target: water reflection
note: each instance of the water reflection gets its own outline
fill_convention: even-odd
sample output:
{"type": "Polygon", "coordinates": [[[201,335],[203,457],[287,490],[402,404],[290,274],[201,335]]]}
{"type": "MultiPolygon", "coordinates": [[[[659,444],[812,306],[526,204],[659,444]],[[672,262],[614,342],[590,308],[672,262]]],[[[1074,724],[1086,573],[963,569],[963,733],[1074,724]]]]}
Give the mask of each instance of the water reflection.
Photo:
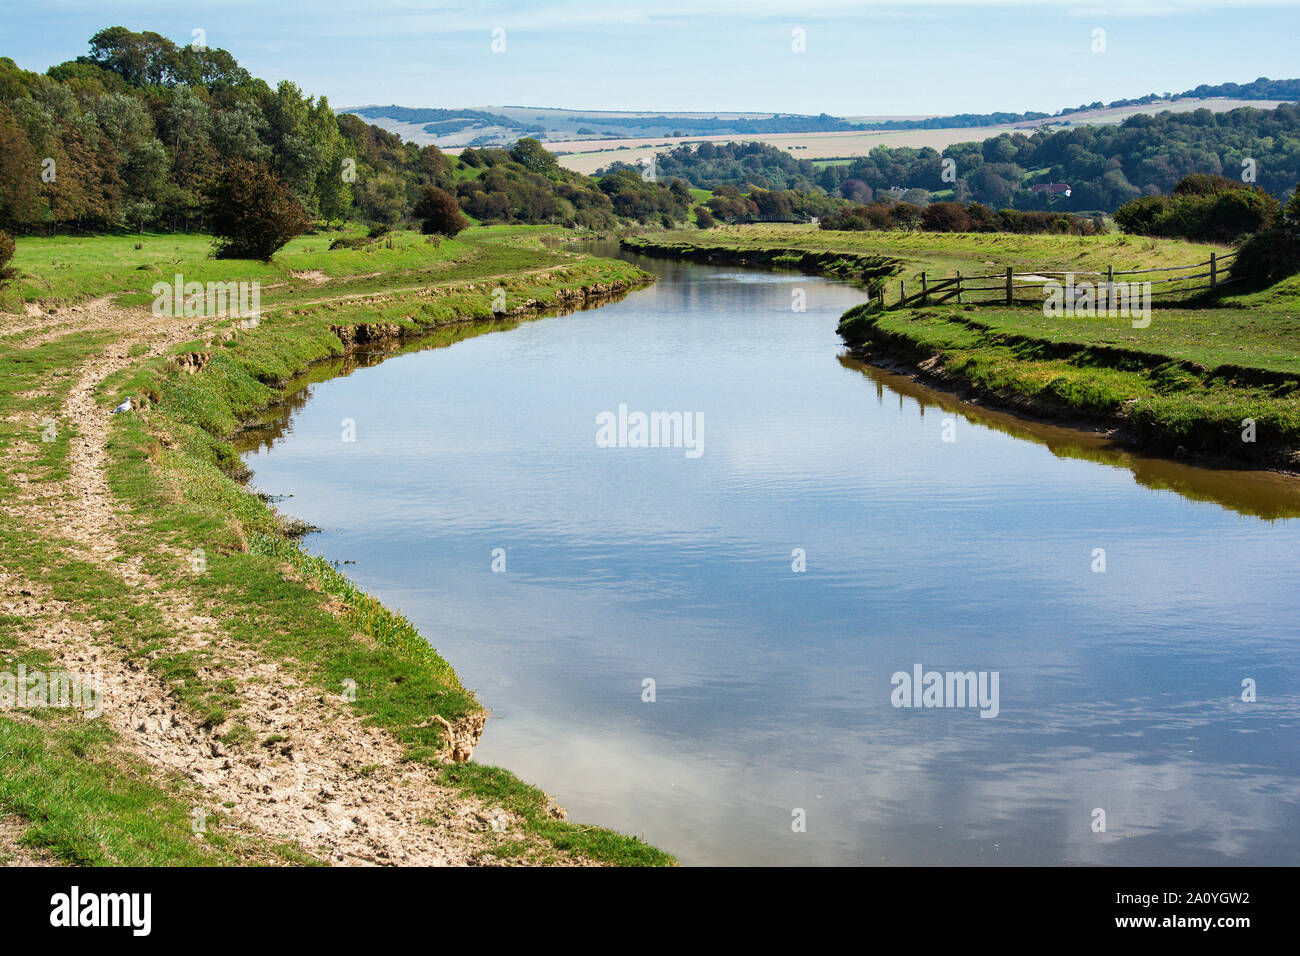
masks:
{"type": "Polygon", "coordinates": [[[1295,485],[1272,475],[1208,470],[1139,456],[1105,440],[956,403],[902,378],[840,358],[835,323],[862,291],[809,276],[764,276],[661,260],[640,260],[660,281],[605,309],[523,324],[503,335],[464,334],[452,346],[357,362],[348,376],[317,368],[245,455],[262,490],[293,493],[293,515],[324,529],[306,545],[332,559],[351,559],[356,580],[413,619],[494,713],[475,759],[507,766],[550,792],[578,818],[642,834],[691,863],[1294,863],[1300,856],[1300,667],[1294,623],[1300,615],[1295,485]],[[942,670],[998,671],[1001,714],[989,721],[968,710],[899,710],[890,705],[891,674],[919,663],[942,670]],[[706,453],[695,461],[674,450],[598,449],[595,416],[618,405],[702,412],[706,453]],[[338,422],[356,419],[357,442],[339,442],[338,422]],[[956,419],[957,442],[939,440],[944,417],[956,419]],[[508,553],[507,573],[491,572],[496,547],[508,553]],[[1256,702],[1240,700],[1244,678],[1260,688],[1256,702]],[[1106,809],[1107,832],[1092,832],[1094,809],[1106,809]],[[1106,573],[1090,570],[1096,548],[1107,552],[1106,573]],[[791,311],[792,291],[806,293],[807,312],[791,311]],[[793,811],[806,812],[807,833],[791,830],[793,811]],[[806,553],[806,572],[792,570],[793,549],[806,553]],[[642,700],[645,679],[655,680],[656,701],[642,700]]]}
{"type": "Polygon", "coordinates": [[[970,422],[1045,446],[1058,457],[1079,459],[1130,470],[1138,484],[1155,490],[1170,491],[1194,500],[1213,502],[1238,513],[1270,520],[1300,516],[1300,480],[1293,476],[1264,470],[1185,463],[1144,453],[1101,432],[1093,432],[1037,421],[962,401],[920,383],[906,375],[871,365],[845,354],[838,358],[843,367],[859,371],[874,384],[878,402],[885,403],[887,394],[901,406],[906,398],[916,402],[923,417],[926,407],[960,415],[970,422]]]}

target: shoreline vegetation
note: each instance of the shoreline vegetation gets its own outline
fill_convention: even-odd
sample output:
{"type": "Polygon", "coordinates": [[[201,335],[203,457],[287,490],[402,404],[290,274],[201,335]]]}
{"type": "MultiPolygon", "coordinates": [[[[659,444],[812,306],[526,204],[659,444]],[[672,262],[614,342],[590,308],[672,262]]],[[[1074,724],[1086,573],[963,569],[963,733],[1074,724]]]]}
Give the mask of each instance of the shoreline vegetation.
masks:
{"type": "Polygon", "coordinates": [[[208,236],[172,235],[27,238],[14,261],[20,275],[0,299],[1,490],[8,506],[0,523],[0,671],[100,672],[104,688],[103,719],[86,719],[63,707],[0,714],[0,819],[10,837],[0,856],[83,865],[316,864],[320,863],[670,865],[676,861],[637,838],[570,822],[545,794],[507,772],[469,759],[489,714],[424,635],[293,539],[302,531],[253,490],[233,442],[283,396],[283,386],[356,349],[428,347],[511,326],[521,319],[597,305],[653,280],[630,264],[544,246],[548,227],[476,227],[437,243],[404,231],[329,252],[329,235],[302,235],[267,264],[207,259],[208,236]],[[258,319],[158,316],[145,289],[176,274],[195,281],[258,280],[262,299],[258,319]]]}
{"type": "Polygon", "coordinates": [[[905,280],[914,290],[921,271],[937,278],[1013,266],[1017,272],[1052,271],[1105,274],[1106,268],[1149,269],[1190,265],[1225,247],[1123,235],[1083,236],[1030,236],[1014,234],[837,233],[802,226],[766,226],[665,233],[622,240],[623,247],[633,252],[698,261],[785,268],[859,282],[872,292],[873,301],[851,308],[842,318],[838,330],[853,357],[910,376],[961,399],[1068,426],[1101,431],[1150,453],[1208,463],[1264,468],[1289,474],[1300,473],[1300,320],[1296,307],[1300,278],[1292,278],[1264,290],[1187,303],[1165,303],[1152,311],[1150,325],[1137,329],[1127,316],[1047,316],[1037,307],[985,303],[880,309],[878,296],[887,281],[905,280]]]}

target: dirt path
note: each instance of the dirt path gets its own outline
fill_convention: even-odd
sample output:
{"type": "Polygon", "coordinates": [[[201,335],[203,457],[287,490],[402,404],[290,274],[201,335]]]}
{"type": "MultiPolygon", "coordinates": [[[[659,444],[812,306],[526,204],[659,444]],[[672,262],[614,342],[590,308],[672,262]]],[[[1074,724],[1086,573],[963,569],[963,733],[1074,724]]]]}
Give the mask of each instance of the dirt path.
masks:
{"type": "MultiPolygon", "coordinates": [[[[37,584],[0,570],[0,612],[24,620],[23,643],[48,651],[58,667],[77,672],[103,671],[104,718],[117,733],[124,747],[163,774],[176,773],[199,787],[205,813],[230,817],[237,828],[297,842],[309,852],[335,864],[441,865],[499,861],[485,853],[504,840],[540,843],[504,811],[437,784],[433,768],[403,759],[403,748],[384,731],[363,725],[345,702],[306,685],[274,661],[223,634],[217,624],[179,592],[144,571],[137,560],[124,560],[116,535],[132,518],[115,499],[105,477],[110,418],[93,393],[103,379],[138,359],[128,356],[133,345],[146,344],[152,356],[195,337],[203,320],[162,318],[96,301],[77,312],[79,331],[131,330],[79,369],[61,413],[73,430],[67,479],[24,486],[14,509],[42,537],[68,539],[73,554],[122,579],[135,599],[157,608],[173,637],[167,652],[193,650],[212,655],[205,681],[235,680],[242,703],[223,726],[204,727],[171,696],[159,679],[137,661],[125,659],[104,635],[37,584]],[[235,745],[221,739],[236,720],[249,730],[235,745]]],[[[65,329],[34,334],[25,347],[67,333],[65,329]]],[[[0,852],[8,844],[0,827],[0,852]]]]}

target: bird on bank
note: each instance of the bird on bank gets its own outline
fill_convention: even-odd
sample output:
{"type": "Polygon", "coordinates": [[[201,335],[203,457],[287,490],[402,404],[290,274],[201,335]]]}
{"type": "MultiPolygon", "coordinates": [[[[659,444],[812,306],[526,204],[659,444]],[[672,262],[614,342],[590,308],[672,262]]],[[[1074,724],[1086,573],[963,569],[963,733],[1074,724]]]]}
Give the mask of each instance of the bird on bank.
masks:
{"type": "Polygon", "coordinates": [[[109,414],[112,415],[127,412],[131,410],[132,401],[131,397],[128,396],[121,404],[113,409],[109,414]]]}

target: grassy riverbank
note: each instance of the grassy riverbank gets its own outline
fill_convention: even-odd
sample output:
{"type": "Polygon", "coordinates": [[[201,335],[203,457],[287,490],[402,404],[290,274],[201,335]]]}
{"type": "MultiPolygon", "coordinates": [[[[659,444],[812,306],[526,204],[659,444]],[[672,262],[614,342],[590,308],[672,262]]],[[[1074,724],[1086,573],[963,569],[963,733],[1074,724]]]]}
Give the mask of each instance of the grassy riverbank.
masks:
{"type": "Polygon", "coordinates": [[[1193,454],[1216,460],[1300,471],[1300,286],[1293,279],[1289,289],[1236,297],[1217,309],[1155,309],[1148,327],[1134,329],[1130,318],[1047,317],[1033,308],[945,307],[880,311],[859,306],[843,316],[840,333],[855,351],[872,361],[902,365],[934,384],[1008,408],[1074,424],[1115,428],[1142,447],[1164,454],[1193,454]]]}
{"type": "MultiPolygon", "coordinates": [[[[884,311],[863,305],[845,313],[839,331],[855,353],[873,362],[909,370],[927,383],[1016,411],[1081,426],[1108,428],[1152,451],[1300,471],[1300,278],[1265,291],[1223,298],[1210,307],[1165,306],[1154,310],[1148,327],[1136,328],[1128,317],[1047,317],[1035,306],[949,305],[884,311]],[[1254,421],[1254,441],[1242,441],[1247,419],[1254,421]]],[[[862,264],[888,266],[889,280],[913,280],[923,271],[935,278],[1013,268],[1017,273],[1154,269],[1200,263],[1222,247],[1113,234],[1093,237],[824,231],[808,226],[771,225],[666,233],[624,241],[627,247],[652,254],[703,261],[743,262],[850,278],[864,278],[862,264]]]]}
{"type": "Polygon", "coordinates": [[[918,276],[925,271],[932,281],[953,276],[958,270],[968,276],[1013,268],[1017,273],[1041,270],[1087,272],[1114,269],[1144,269],[1185,265],[1206,260],[1212,251],[1226,252],[1225,248],[1176,240],[1162,240],[1114,234],[1082,237],[985,233],[858,232],[823,230],[813,225],[767,224],[719,227],[707,230],[678,230],[624,239],[623,245],[633,251],[684,259],[798,269],[809,273],[849,279],[893,280],[888,293],[896,296],[898,279],[915,289],[918,276]]]}
{"type": "Polygon", "coordinates": [[[629,264],[544,247],[539,227],[474,229],[438,244],[401,232],[358,249],[328,251],[330,236],[301,236],[267,264],[210,260],[206,238],[164,235],[20,240],[15,264],[22,276],[0,299],[0,499],[0,667],[104,673],[103,717],[88,721],[63,708],[0,712],[0,833],[18,833],[16,851],[66,863],[151,865],[286,862],[482,862],[666,864],[672,859],[638,839],[565,821],[544,794],[501,769],[463,761],[486,721],[483,706],[434,648],[439,641],[359,590],[328,562],[300,551],[284,518],[241,483],[244,470],[230,440],[294,375],[358,342],[453,339],[503,327],[517,318],[598,303],[648,280],[629,264]],[[150,286],[180,274],[188,281],[259,281],[261,319],[154,317],[150,286]],[[129,395],[132,412],[108,416],[129,395]]]}

